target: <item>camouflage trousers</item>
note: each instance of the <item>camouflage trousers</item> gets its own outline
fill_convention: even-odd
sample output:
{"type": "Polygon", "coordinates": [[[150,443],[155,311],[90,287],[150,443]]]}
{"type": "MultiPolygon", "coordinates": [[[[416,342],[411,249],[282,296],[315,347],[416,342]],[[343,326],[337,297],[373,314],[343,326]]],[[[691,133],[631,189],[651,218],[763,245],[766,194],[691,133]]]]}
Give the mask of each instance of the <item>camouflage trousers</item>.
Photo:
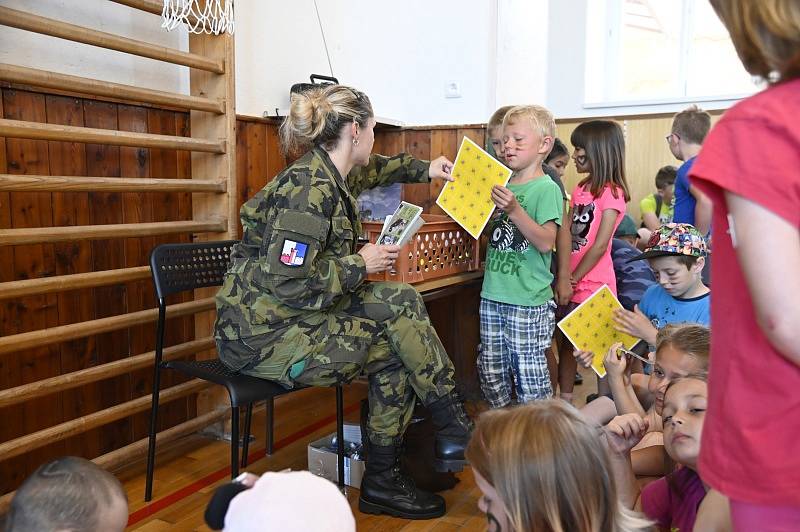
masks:
{"type": "MultiPolygon", "coordinates": [[[[400,283],[377,282],[364,284],[353,293],[343,296],[332,309],[326,311],[326,318],[314,335],[317,344],[300,373],[292,378],[296,384],[312,386],[330,386],[351,380],[364,371],[370,380],[368,395],[370,410],[367,432],[371,442],[377,445],[392,445],[401,439],[411,418],[416,396],[426,405],[455,391],[454,367],[430,321],[421,296],[412,286],[400,283]]],[[[258,376],[258,366],[246,372],[258,376]]]]}

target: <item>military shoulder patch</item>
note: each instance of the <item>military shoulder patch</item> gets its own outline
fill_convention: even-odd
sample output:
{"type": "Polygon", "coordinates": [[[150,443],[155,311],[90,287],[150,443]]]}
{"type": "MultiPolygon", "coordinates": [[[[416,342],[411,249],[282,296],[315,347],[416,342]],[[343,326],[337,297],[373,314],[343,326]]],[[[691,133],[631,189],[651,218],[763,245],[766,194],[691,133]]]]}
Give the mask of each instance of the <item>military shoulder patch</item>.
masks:
{"type": "Polygon", "coordinates": [[[294,267],[298,267],[303,265],[305,260],[309,244],[296,241],[285,238],[283,242],[282,251],[280,257],[280,262],[287,266],[294,267]]]}

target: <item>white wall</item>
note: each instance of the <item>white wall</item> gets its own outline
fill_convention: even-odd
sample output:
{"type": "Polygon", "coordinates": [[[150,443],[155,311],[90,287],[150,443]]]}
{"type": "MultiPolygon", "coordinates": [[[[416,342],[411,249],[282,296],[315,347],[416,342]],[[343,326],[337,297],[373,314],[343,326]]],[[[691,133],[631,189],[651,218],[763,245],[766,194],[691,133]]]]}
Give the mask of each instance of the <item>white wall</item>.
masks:
{"type": "Polygon", "coordinates": [[[498,0],[497,33],[497,51],[495,60],[496,88],[495,100],[491,106],[490,113],[496,108],[501,106],[525,103],[544,104],[546,100],[548,68],[547,61],[547,45],[550,32],[548,25],[548,0],[498,0]]]}
{"type": "MultiPolygon", "coordinates": [[[[407,0],[403,2],[378,2],[367,0],[318,0],[318,5],[334,75],[343,83],[357,87],[370,95],[376,115],[400,120],[408,124],[453,124],[485,121],[494,104],[496,25],[496,3],[483,0],[407,0]],[[445,98],[445,85],[451,81],[458,82],[461,98],[445,98]]],[[[264,110],[285,109],[288,105],[289,88],[293,83],[307,81],[310,73],[331,74],[312,0],[238,0],[236,13],[237,109],[240,114],[260,116],[264,110]]]]}
{"type": "MultiPolygon", "coordinates": [[[[399,120],[411,125],[483,123],[497,107],[511,103],[544,102],[547,52],[547,0],[409,0],[402,3],[378,2],[366,0],[317,0],[334,75],[342,82],[363,89],[371,98],[377,115],[399,120]],[[460,85],[461,98],[445,98],[445,85],[452,80],[460,85]]],[[[285,109],[288,105],[288,90],[293,83],[307,80],[310,73],[331,74],[312,0],[297,0],[290,4],[281,0],[237,0],[237,109],[240,114],[259,115],[265,110],[285,109]]]]}
{"type": "MultiPolygon", "coordinates": [[[[189,93],[188,68],[128,54],[99,48],[4,26],[0,28],[0,62],[52,71],[56,72],[174,92],[189,93]]],[[[188,34],[183,28],[168,32],[160,27],[161,17],[104,0],[0,0],[2,6],[46,17],[172,48],[188,50],[188,34]]]]}

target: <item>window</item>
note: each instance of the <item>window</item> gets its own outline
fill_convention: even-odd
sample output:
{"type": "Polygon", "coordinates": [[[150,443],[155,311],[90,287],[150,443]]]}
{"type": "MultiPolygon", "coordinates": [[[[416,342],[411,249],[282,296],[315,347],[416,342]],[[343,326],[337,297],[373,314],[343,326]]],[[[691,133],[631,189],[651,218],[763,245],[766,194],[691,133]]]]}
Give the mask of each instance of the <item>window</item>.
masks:
{"type": "Polygon", "coordinates": [[[755,92],[759,87],[755,80],[745,71],[736,54],[727,32],[707,0],[588,0],[586,91],[586,106],[641,103],[658,103],[664,101],[693,101],[737,99],[755,92]]]}

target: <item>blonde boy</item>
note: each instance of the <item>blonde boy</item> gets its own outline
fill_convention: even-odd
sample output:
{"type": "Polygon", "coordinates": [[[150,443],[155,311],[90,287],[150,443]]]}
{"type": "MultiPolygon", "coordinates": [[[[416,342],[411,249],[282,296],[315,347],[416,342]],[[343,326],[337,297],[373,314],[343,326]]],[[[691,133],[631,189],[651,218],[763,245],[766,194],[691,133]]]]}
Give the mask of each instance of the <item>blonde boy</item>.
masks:
{"type": "Polygon", "coordinates": [[[502,125],[502,156],[506,165],[514,171],[507,187],[494,186],[491,198],[501,213],[492,223],[480,308],[481,326],[481,352],[478,359],[478,368],[482,389],[490,406],[497,408],[510,404],[512,385],[519,403],[550,397],[552,392],[545,353],[550,344],[554,327],[553,277],[550,267],[557,229],[563,217],[563,198],[558,186],[543,172],[542,163],[554,144],[555,125],[551,112],[540,106],[516,106],[504,113],[502,125]],[[508,373],[513,373],[513,383],[508,373]]]}

